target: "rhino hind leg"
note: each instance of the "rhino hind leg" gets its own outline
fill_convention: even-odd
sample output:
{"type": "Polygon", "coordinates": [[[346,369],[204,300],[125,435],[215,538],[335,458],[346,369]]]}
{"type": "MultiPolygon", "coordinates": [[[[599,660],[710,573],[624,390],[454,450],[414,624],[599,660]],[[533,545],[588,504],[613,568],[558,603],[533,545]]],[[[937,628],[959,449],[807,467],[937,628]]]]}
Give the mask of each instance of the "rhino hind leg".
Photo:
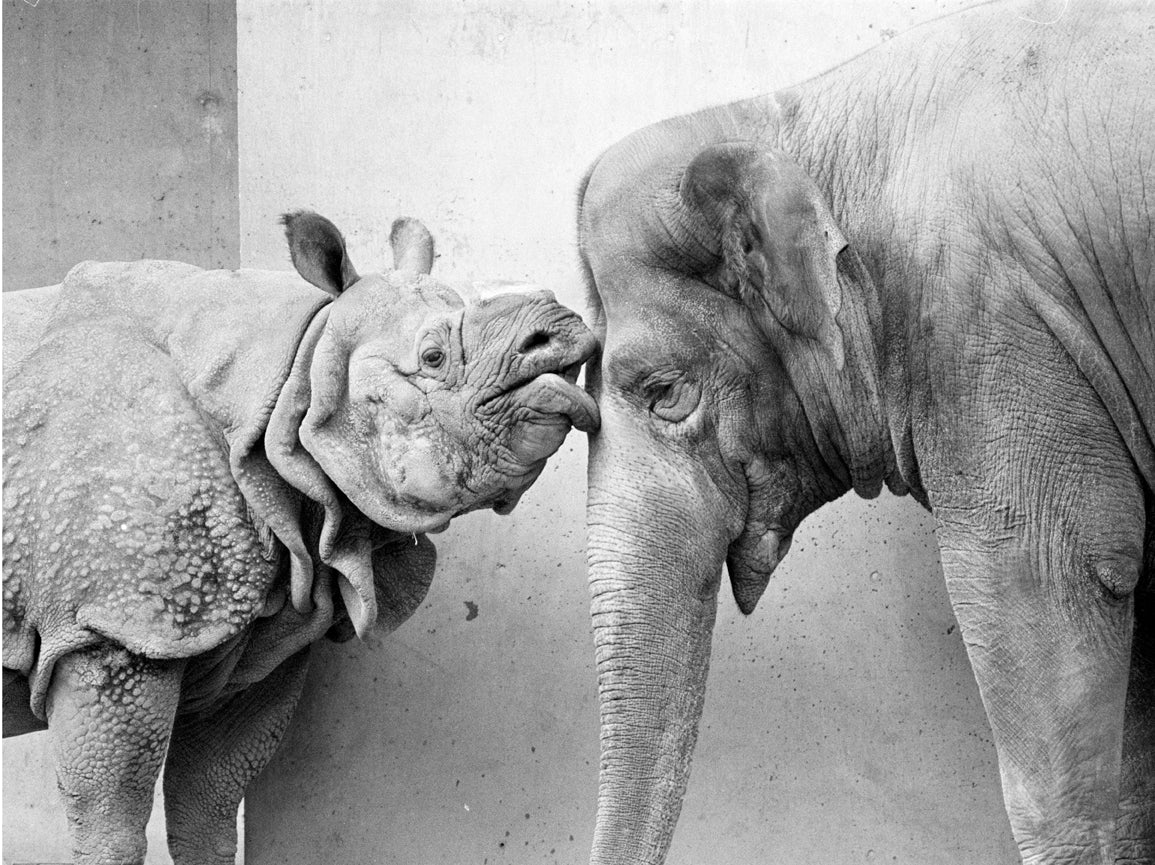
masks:
{"type": "Polygon", "coordinates": [[[164,757],[179,700],[184,661],[156,661],[135,655],[122,648],[104,645],[67,655],[57,661],[48,694],[48,727],[57,769],[58,785],[68,818],[76,865],[118,863],[132,865],[143,862],[146,848],[145,830],[152,808],[155,785],[164,757]]]}
{"type": "Polygon", "coordinates": [[[231,865],[235,862],[237,811],[247,786],[268,763],[284,735],[304,685],[309,653],[308,647],[283,662],[269,676],[241,691],[213,710],[177,718],[165,766],[164,785],[169,850],[175,865],[231,865]]]}

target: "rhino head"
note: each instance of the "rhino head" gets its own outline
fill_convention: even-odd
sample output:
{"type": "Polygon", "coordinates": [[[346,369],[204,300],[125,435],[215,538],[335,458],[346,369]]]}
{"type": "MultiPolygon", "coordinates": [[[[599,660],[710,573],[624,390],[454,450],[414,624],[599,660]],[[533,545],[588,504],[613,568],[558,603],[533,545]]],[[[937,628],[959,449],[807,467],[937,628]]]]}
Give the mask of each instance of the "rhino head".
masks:
{"type": "Polygon", "coordinates": [[[305,280],[337,297],[324,309],[328,319],[316,333],[304,393],[299,394],[299,442],[343,494],[370,520],[399,532],[414,533],[441,530],[454,515],[485,507],[507,514],[540,473],[572,427],[591,432],[599,425],[596,403],[575,383],[581,366],[596,350],[596,339],[578,315],[558,303],[550,292],[540,290],[482,294],[472,289],[457,290],[428,275],[433,259],[433,240],[417,220],[397,220],[391,235],[396,268],[390,272],[359,276],[349,258],[342,235],[330,221],[312,212],[295,212],[283,217],[293,263],[305,280]]]}

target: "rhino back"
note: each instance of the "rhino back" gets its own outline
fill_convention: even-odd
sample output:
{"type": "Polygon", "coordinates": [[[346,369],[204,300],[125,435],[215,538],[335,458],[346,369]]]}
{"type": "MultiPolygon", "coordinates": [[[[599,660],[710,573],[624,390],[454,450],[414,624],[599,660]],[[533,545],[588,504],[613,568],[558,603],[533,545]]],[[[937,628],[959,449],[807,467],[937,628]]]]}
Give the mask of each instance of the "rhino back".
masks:
{"type": "Polygon", "coordinates": [[[276,570],[263,556],[260,540],[248,519],[245,502],[233,482],[222,440],[208,427],[161,354],[133,338],[112,341],[120,362],[97,385],[79,372],[99,370],[108,335],[80,326],[59,331],[31,354],[22,376],[8,388],[5,415],[5,666],[26,670],[36,661],[26,640],[35,632],[42,654],[57,655],[102,636],[150,657],[181,657],[201,652],[242,628],[259,610],[276,570]],[[35,363],[37,353],[45,353],[51,362],[35,363]]]}
{"type": "Polygon", "coordinates": [[[274,549],[255,527],[229,462],[259,439],[269,410],[293,360],[299,335],[320,305],[318,291],[302,292],[294,274],[207,271],[171,262],[79,266],[60,287],[18,308],[24,331],[20,361],[5,379],[4,426],[4,665],[31,677],[33,710],[42,711],[43,695],[56,658],[89,644],[107,639],[150,657],[189,657],[212,649],[240,632],[259,615],[279,570],[274,549]]]}

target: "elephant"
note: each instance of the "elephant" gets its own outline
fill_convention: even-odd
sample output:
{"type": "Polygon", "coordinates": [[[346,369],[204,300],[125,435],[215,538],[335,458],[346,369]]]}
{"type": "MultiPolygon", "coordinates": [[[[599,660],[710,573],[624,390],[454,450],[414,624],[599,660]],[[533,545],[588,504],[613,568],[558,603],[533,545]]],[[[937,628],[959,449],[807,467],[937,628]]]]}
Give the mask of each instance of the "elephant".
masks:
{"type": "Polygon", "coordinates": [[[581,318],[544,290],[455,288],[430,276],[433,238],[418,220],[397,220],[391,236],[396,269],[360,277],[333,222],[301,210],[282,219],[296,272],[206,270],[169,260],[78,264],[58,286],[6,295],[4,362],[4,736],[48,729],[77,863],[142,863],[154,786],[162,768],[169,850],[176,865],[234,862],[238,803],[281,740],[303,687],[311,644],[325,636],[339,640],[394,629],[421,604],[435,569],[435,548],[426,533],[442,531],[456,515],[484,507],[508,514],[572,429],[592,430],[599,420],[593,398],[575,383],[597,340],[581,318]]]}
{"type": "Polygon", "coordinates": [[[1155,862],[1155,127],[1155,17],[1142,5],[1065,4],[1060,15],[1018,1],[983,5],[923,24],[799,85],[647,125],[602,152],[579,188],[578,243],[601,351],[586,373],[602,417],[590,444],[587,550],[603,751],[591,863],[662,863],[668,851],[687,785],[701,715],[723,566],[740,612],[752,612],[803,518],[844,493],[910,495],[931,513],[948,594],[992,729],[1006,813],[1023,863],[1155,862]]]}

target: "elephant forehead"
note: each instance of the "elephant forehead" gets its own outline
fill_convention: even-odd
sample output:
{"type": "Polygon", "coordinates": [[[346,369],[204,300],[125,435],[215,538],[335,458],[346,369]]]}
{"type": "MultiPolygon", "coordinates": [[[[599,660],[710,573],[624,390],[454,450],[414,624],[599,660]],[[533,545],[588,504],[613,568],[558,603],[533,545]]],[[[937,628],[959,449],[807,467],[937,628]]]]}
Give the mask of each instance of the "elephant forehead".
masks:
{"type": "Polygon", "coordinates": [[[598,304],[611,321],[669,319],[675,322],[688,322],[716,315],[719,310],[735,303],[733,299],[713,289],[700,278],[669,268],[650,267],[626,258],[593,250],[590,256],[598,304]]]}
{"type": "Polygon", "coordinates": [[[673,355],[687,359],[712,355],[720,344],[739,343],[744,344],[753,338],[749,317],[740,303],[692,278],[671,275],[651,278],[652,284],[661,281],[665,286],[633,282],[628,292],[606,292],[606,331],[604,339],[606,355],[621,350],[650,354],[673,355]]]}

